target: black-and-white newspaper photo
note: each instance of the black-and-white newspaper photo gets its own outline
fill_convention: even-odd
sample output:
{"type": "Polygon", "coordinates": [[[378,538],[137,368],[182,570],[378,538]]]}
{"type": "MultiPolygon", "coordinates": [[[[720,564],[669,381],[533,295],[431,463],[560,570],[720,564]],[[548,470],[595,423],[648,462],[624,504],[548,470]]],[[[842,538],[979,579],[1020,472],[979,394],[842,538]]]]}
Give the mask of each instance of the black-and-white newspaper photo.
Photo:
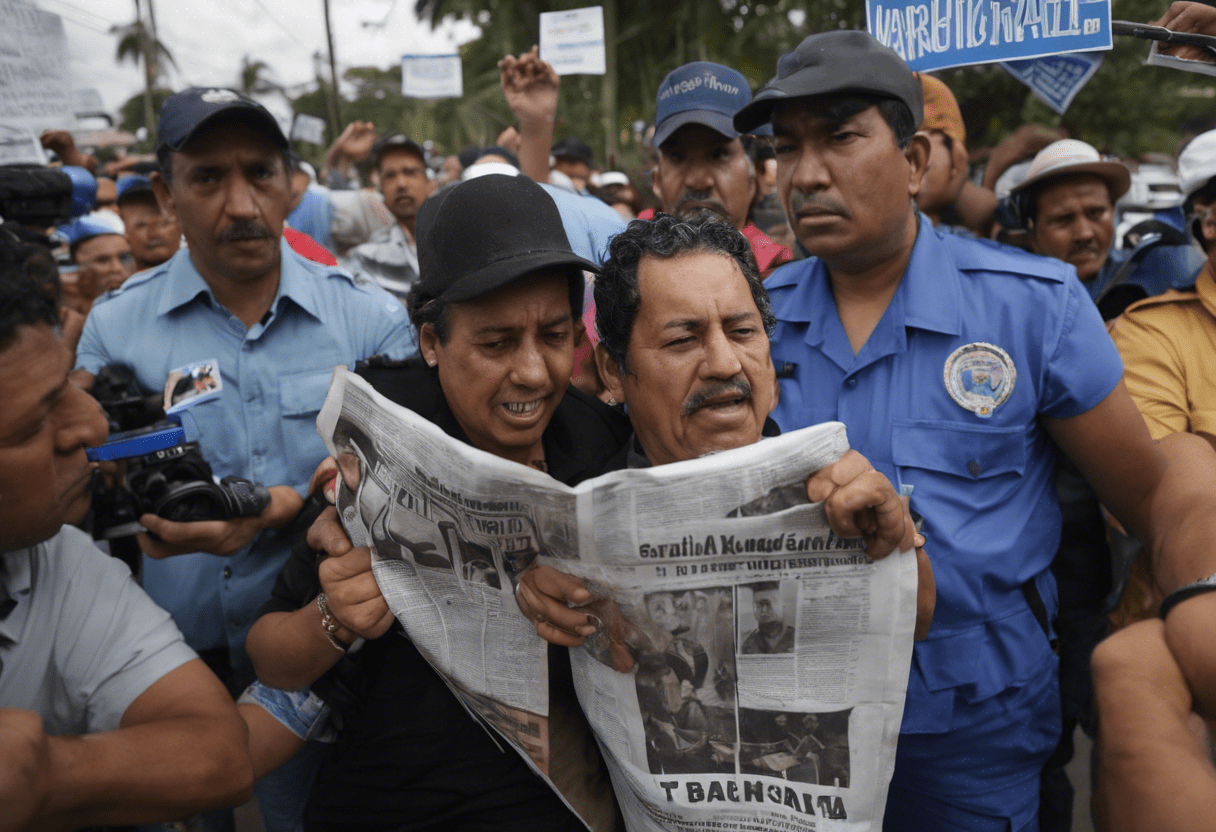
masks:
{"type": "Polygon", "coordinates": [[[497,458],[449,437],[433,424],[377,395],[364,381],[339,367],[317,425],[338,462],[341,482],[337,507],[353,543],[371,545],[376,582],[408,636],[469,708],[544,775],[550,775],[553,732],[565,729],[550,723],[548,645],[519,610],[513,592],[521,571],[538,562],[581,579],[595,598],[586,608],[598,631],[569,653],[578,700],[604,755],[628,829],[660,830],[879,830],[892,770],[909,669],[916,608],[917,567],[912,551],[871,562],[860,541],[835,537],[819,504],[808,504],[803,483],[809,474],[840,458],[848,448],[843,425],[828,423],[688,462],[609,473],[570,489],[536,470],[497,458]]]}

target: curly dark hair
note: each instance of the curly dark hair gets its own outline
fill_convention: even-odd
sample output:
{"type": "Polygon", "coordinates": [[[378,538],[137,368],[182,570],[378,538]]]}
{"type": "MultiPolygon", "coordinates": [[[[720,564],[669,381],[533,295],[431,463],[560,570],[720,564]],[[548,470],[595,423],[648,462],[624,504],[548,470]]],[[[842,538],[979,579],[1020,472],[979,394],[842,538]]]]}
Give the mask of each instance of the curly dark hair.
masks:
{"type": "Polygon", "coordinates": [[[595,281],[596,328],[602,344],[623,373],[627,372],[626,354],[632,330],[641,302],[638,284],[638,269],[643,256],[664,260],[690,253],[718,254],[734,259],[746,280],[767,333],[771,338],[776,322],[749,242],[739,231],[719,218],[709,214],[684,219],[660,213],[652,220],[634,220],[619,234],[612,239],[602,273],[595,281]]]}
{"type": "Polygon", "coordinates": [[[49,325],[57,328],[60,324],[56,303],[57,283],[53,260],[45,247],[23,241],[7,229],[0,228],[0,349],[5,349],[17,338],[19,326],[49,325]]]}

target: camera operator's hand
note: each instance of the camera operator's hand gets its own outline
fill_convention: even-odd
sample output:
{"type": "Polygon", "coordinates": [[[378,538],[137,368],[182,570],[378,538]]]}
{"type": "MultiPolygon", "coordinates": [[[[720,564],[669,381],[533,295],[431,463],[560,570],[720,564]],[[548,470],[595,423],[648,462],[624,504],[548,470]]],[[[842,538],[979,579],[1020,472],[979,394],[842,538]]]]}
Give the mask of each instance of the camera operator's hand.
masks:
{"type": "Polygon", "coordinates": [[[95,174],[98,166],[98,160],[94,156],[85,154],[79,151],[71,134],[65,130],[45,130],[40,137],[40,141],[43,147],[54,152],[63,164],[83,167],[95,174]]]}
{"type": "Polygon", "coordinates": [[[291,486],[275,486],[270,488],[271,504],[260,514],[254,517],[184,523],[171,521],[152,514],[141,515],[140,523],[160,540],[156,540],[145,533],[137,536],[140,547],[147,556],[158,559],[195,552],[204,552],[217,555],[231,555],[252,542],[262,530],[278,528],[289,524],[299,513],[305,502],[291,486]]]}
{"type": "Polygon", "coordinates": [[[394,619],[372,573],[370,549],[365,547],[354,547],[338,519],[336,509],[331,506],[325,509],[309,530],[307,540],[309,547],[326,553],[327,558],[318,565],[318,575],[332,615],[346,629],[358,636],[368,639],[378,638],[389,630],[394,619]]]}
{"type": "Polygon", "coordinates": [[[3,707],[0,711],[0,806],[4,807],[0,815],[0,832],[7,832],[27,829],[41,807],[50,751],[48,737],[44,730],[41,717],[33,711],[3,707]]]}
{"type": "MultiPolygon", "coordinates": [[[[1172,3],[1164,16],[1150,24],[1160,26],[1176,32],[1209,35],[1216,35],[1216,9],[1201,2],[1185,2],[1181,1],[1172,3]]],[[[1199,46],[1187,45],[1168,45],[1160,42],[1158,49],[1159,53],[1185,59],[1213,63],[1216,59],[1211,52],[1199,46]]]]}

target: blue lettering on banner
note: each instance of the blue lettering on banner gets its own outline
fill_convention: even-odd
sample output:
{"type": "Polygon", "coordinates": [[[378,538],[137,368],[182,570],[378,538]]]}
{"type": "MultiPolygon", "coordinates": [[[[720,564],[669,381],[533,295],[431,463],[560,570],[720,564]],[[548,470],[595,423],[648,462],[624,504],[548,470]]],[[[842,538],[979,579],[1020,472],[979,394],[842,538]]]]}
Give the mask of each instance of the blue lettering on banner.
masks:
{"type": "Polygon", "coordinates": [[[1111,49],[1111,0],[867,0],[867,29],[877,40],[896,51],[914,70],[925,71],[965,65],[1029,59],[1052,55],[1111,49]]]}
{"type": "Polygon", "coordinates": [[[1032,90],[1034,95],[1060,115],[1064,114],[1076,96],[1097,70],[1103,61],[1102,55],[1086,54],[1065,54],[1030,60],[1002,62],[1000,66],[1032,90]]]}

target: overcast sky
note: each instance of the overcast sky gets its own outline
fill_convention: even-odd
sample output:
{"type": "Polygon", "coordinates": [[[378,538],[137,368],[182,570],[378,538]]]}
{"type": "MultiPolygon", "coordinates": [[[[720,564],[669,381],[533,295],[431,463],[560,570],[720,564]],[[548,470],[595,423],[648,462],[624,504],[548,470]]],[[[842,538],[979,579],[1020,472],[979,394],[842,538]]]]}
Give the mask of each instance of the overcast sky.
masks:
{"type": "MultiPolygon", "coordinates": [[[[321,0],[154,0],[159,37],[175,59],[179,71],[170,75],[173,88],[195,85],[237,85],[242,56],[247,54],[268,64],[276,81],[288,87],[314,79],[313,53],[327,50],[321,0]]],[[[387,67],[408,53],[437,54],[451,51],[478,33],[468,22],[442,25],[434,32],[416,20],[413,13],[414,0],[330,0],[339,67],[368,64],[387,67]],[[383,28],[362,25],[365,21],[377,23],[388,20],[383,28]]],[[[32,0],[35,6],[62,16],[69,46],[71,74],[74,86],[97,88],[111,113],[142,88],[142,73],[129,62],[120,67],[115,61],[117,38],[108,32],[112,25],[129,23],[135,16],[135,0],[32,0]]]]}

